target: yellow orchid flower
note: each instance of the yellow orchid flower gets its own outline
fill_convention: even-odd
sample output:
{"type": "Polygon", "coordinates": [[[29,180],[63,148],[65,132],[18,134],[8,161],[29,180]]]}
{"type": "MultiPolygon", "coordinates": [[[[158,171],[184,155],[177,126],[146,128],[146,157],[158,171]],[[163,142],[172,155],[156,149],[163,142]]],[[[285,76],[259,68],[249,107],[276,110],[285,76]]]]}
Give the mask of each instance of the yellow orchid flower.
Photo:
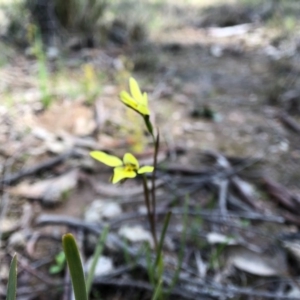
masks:
{"type": "Polygon", "coordinates": [[[131,96],[128,92],[124,91],[123,90],[120,94],[120,98],[123,103],[130,108],[134,110],[144,116],[149,116],[150,112],[148,106],[148,97],[146,91],[142,94],[139,86],[137,82],[132,76],[129,80],[129,85],[131,96]]]}
{"type": "Polygon", "coordinates": [[[146,166],[140,167],[137,159],[130,153],[126,153],[123,158],[123,161],[119,158],[115,156],[107,154],[101,151],[93,151],[89,153],[93,158],[111,167],[114,167],[114,173],[111,180],[113,184],[114,184],[126,178],[133,178],[140,174],[149,173],[153,172],[154,168],[153,166],[146,166]]]}

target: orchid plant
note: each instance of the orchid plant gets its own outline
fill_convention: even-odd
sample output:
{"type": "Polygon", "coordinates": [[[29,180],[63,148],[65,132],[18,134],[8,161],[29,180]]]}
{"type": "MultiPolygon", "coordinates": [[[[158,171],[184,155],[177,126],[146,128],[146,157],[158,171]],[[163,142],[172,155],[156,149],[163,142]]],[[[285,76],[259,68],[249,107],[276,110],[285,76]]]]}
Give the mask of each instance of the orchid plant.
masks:
{"type": "Polygon", "coordinates": [[[148,219],[156,251],[158,251],[158,245],[156,233],[155,218],[156,205],[155,188],[155,171],[157,163],[157,158],[159,143],[159,134],[155,137],[150,119],[150,110],[148,106],[148,96],[146,92],[142,93],[138,83],[132,76],[129,80],[129,84],[130,94],[126,91],[121,91],[120,95],[120,99],[122,103],[142,116],[149,134],[152,136],[155,149],[154,154],[154,161],[153,166],[144,166],[140,167],[138,160],[130,153],[125,154],[122,160],[119,158],[101,151],[94,151],[90,152],[90,156],[102,163],[114,168],[114,172],[111,178],[111,182],[114,184],[129,178],[134,178],[138,175],[142,175],[143,181],[144,193],[147,210],[148,219]],[[144,173],[152,173],[152,184],[151,195],[148,188],[147,179],[144,173]],[[152,199],[150,201],[150,194],[152,199]]]}
{"type": "Polygon", "coordinates": [[[171,216],[170,212],[166,215],[159,241],[157,240],[156,229],[156,205],[155,182],[155,174],[157,163],[157,158],[159,146],[159,131],[155,136],[152,124],[150,120],[150,110],[148,106],[148,97],[146,92],[142,92],[136,80],[132,76],[129,80],[129,87],[130,93],[123,91],[120,94],[120,98],[121,102],[131,109],[139,114],[143,119],[147,129],[153,140],[154,150],[153,166],[141,166],[136,158],[130,153],[126,153],[122,160],[119,158],[101,151],[94,151],[90,152],[91,157],[109,166],[114,168],[111,178],[111,182],[114,184],[124,181],[129,178],[134,178],[137,176],[141,176],[143,180],[144,195],[147,211],[147,215],[155,248],[156,256],[155,262],[149,266],[149,277],[152,284],[156,287],[156,292],[161,290],[163,264],[162,250],[166,232],[171,216]],[[151,192],[149,189],[147,179],[145,173],[152,173],[151,183],[152,181],[151,192]]]}

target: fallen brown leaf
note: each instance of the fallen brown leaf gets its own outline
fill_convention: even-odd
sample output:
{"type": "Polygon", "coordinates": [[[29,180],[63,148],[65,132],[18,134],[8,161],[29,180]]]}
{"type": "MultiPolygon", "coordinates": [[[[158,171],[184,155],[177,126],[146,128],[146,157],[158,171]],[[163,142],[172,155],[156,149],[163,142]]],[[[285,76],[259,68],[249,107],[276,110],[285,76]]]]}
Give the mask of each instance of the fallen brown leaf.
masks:
{"type": "Polygon", "coordinates": [[[32,184],[26,183],[22,183],[8,190],[11,195],[24,197],[29,199],[40,200],[43,204],[48,206],[57,204],[62,200],[64,193],[68,192],[76,187],[79,176],[79,169],[75,169],[57,177],[40,181],[32,184]]]}

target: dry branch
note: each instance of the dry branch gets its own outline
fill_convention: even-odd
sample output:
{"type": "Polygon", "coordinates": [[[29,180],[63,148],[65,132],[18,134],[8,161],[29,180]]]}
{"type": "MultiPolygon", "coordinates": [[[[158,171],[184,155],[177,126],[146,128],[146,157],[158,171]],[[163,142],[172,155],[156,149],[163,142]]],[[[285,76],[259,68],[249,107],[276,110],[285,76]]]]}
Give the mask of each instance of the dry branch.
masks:
{"type": "Polygon", "coordinates": [[[24,177],[33,175],[39,172],[53,167],[61,163],[67,159],[71,157],[76,155],[76,153],[74,150],[70,150],[66,152],[65,152],[58,156],[42,162],[31,167],[24,169],[23,169],[18,172],[10,174],[5,175],[4,177],[0,179],[0,186],[13,184],[24,177]]]}

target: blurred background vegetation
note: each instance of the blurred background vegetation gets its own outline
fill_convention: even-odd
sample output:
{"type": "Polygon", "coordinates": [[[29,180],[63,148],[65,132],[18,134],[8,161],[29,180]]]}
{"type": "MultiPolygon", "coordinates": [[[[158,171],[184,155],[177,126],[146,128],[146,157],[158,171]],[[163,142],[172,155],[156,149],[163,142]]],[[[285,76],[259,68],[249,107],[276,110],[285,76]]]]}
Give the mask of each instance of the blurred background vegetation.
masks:
{"type": "Polygon", "coordinates": [[[298,19],[300,8],[297,0],[216,0],[212,1],[202,0],[183,0],[179,1],[163,0],[147,0],[139,1],[127,0],[123,1],[119,0],[112,1],[102,0],[73,0],[63,1],[55,0],[51,1],[33,0],[0,0],[1,39],[13,42],[22,47],[29,45],[28,32],[32,23],[37,22],[33,14],[45,15],[45,10],[53,11],[53,21],[49,15],[48,20],[43,21],[56,23],[58,34],[65,44],[66,40],[75,37],[82,40],[84,46],[96,46],[102,45],[110,39],[117,43],[122,44],[131,40],[140,40],[145,37],[146,33],[156,33],[177,23],[177,26],[181,26],[183,21],[190,17],[189,7],[193,7],[193,13],[198,16],[200,26],[230,26],[253,21],[262,22],[267,26],[277,26],[287,32],[294,30],[298,19]]]}

